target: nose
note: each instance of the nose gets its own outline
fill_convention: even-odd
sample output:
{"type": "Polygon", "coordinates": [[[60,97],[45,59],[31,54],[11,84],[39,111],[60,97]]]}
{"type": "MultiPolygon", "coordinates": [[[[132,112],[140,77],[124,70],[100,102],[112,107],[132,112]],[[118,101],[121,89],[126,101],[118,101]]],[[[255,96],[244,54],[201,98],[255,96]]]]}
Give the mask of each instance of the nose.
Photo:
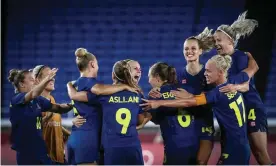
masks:
{"type": "Polygon", "coordinates": [[[216,39],[215,41],[215,45],[217,48],[218,44],[218,41],[216,39]]]}
{"type": "Polygon", "coordinates": [[[141,69],[139,68],[137,69],[136,70],[137,73],[141,73],[141,69]]]}

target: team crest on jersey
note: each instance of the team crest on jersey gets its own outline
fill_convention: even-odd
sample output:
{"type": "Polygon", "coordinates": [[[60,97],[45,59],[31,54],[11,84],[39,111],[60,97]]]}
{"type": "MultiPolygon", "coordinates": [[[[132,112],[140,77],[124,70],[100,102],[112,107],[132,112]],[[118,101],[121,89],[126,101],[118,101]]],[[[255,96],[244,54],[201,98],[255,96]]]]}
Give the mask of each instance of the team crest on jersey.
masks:
{"type": "Polygon", "coordinates": [[[237,91],[235,92],[229,92],[224,94],[228,97],[229,100],[233,98],[234,98],[237,93],[237,91]]]}
{"type": "Polygon", "coordinates": [[[36,106],[37,104],[37,109],[41,109],[40,105],[37,103],[36,106]]]}

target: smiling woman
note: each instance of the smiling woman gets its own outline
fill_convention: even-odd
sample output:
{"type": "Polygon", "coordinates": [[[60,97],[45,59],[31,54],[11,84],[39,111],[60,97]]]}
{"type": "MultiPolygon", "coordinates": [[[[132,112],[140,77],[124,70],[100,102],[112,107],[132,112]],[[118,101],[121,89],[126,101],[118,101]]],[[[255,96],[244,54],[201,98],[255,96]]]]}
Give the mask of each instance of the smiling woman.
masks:
{"type": "Polygon", "coordinates": [[[134,60],[128,59],[124,60],[130,65],[131,70],[131,74],[136,83],[138,84],[140,80],[141,76],[141,68],[139,63],[137,63],[139,62],[134,60]]]}
{"type": "MultiPolygon", "coordinates": [[[[184,93],[184,96],[191,96],[180,99],[172,100],[143,100],[146,102],[144,104],[140,104],[140,106],[145,106],[144,110],[149,110],[153,109],[159,112],[161,111],[156,108],[163,107],[182,108],[203,105],[207,104],[211,104],[214,113],[218,121],[222,132],[221,141],[222,147],[221,152],[221,156],[217,164],[228,165],[238,164],[243,165],[249,165],[250,153],[249,142],[247,136],[247,132],[245,116],[245,107],[244,107],[242,94],[240,92],[228,93],[223,93],[219,91],[220,88],[228,83],[227,78],[226,78],[228,70],[231,66],[231,56],[226,56],[216,55],[209,60],[205,66],[206,70],[205,74],[208,79],[208,84],[213,84],[217,87],[207,92],[199,95],[194,95],[190,94],[183,90],[183,91],[179,93],[184,93]],[[239,148],[239,151],[235,150],[239,148]]],[[[209,132],[209,128],[202,128],[209,132]]],[[[202,156],[197,155],[198,159],[201,159],[202,156]]],[[[172,112],[172,110],[167,110],[167,112],[172,112]]],[[[203,112],[206,110],[199,110],[203,112]]],[[[205,139],[201,139],[201,141],[205,139]]]]}
{"type": "MultiPolygon", "coordinates": [[[[43,138],[45,141],[47,148],[48,154],[52,160],[60,163],[64,163],[65,161],[64,147],[64,143],[70,135],[70,131],[61,126],[61,115],[56,113],[48,112],[46,112],[42,114],[43,118],[42,120],[43,128],[43,138]]],[[[43,65],[37,65],[33,70],[33,75],[36,84],[40,83],[51,71],[51,68],[47,66],[43,65]]],[[[47,85],[43,91],[41,95],[42,96],[48,99],[51,103],[55,103],[55,99],[54,98],[51,94],[51,92],[55,90],[55,79],[52,79],[47,85]]]]}
{"type": "MultiPolygon", "coordinates": [[[[213,37],[211,33],[212,29],[209,30],[207,26],[202,33],[196,36],[192,36],[186,39],[184,43],[183,50],[184,57],[187,62],[186,66],[178,75],[178,81],[181,85],[182,88],[186,89],[190,89],[190,93],[197,95],[201,93],[202,91],[206,91],[206,83],[204,75],[204,65],[199,63],[199,58],[203,52],[207,52],[213,48],[215,44],[213,37]]],[[[206,110],[204,111],[198,111],[195,113],[195,117],[197,129],[196,129],[200,137],[198,154],[197,155],[197,160],[198,164],[207,164],[209,158],[213,147],[212,139],[213,135],[207,132],[203,132],[202,128],[213,128],[213,114],[210,108],[206,107],[199,107],[195,110],[206,110]]]]}

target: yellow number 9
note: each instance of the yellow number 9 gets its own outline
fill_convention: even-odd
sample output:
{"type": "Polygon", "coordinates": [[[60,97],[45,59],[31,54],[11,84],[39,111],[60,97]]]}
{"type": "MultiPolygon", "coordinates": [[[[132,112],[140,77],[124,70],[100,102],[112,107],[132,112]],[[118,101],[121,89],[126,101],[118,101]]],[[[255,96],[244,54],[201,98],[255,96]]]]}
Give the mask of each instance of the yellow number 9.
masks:
{"type": "Polygon", "coordinates": [[[178,114],[177,119],[181,127],[188,127],[190,125],[191,121],[191,116],[186,114],[185,115],[185,111],[181,109],[179,109],[178,112],[179,116],[178,114]],[[186,120],[184,121],[183,122],[183,118],[184,116],[186,120]]]}
{"type": "Polygon", "coordinates": [[[119,108],[121,109],[117,110],[116,115],[116,120],[121,126],[122,124],[122,128],[121,132],[122,134],[126,134],[128,128],[131,120],[131,113],[129,109],[125,108],[119,108]],[[123,120],[122,115],[125,114],[125,118],[123,120]]]}

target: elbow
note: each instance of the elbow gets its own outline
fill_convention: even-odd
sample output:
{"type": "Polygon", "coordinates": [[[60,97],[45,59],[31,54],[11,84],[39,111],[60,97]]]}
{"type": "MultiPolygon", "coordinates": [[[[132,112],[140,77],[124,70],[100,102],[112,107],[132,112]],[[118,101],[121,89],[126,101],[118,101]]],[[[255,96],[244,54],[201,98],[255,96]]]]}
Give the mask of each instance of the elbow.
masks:
{"type": "Polygon", "coordinates": [[[72,94],[69,94],[70,99],[73,100],[77,100],[77,99],[76,95],[72,94]]]}
{"type": "Polygon", "coordinates": [[[259,67],[257,63],[256,66],[256,73],[259,69],[259,67]]]}
{"type": "Polygon", "coordinates": [[[259,67],[257,63],[255,61],[254,66],[254,75],[259,69],[259,67]]]}
{"type": "Polygon", "coordinates": [[[91,91],[93,94],[100,95],[104,92],[102,91],[98,88],[96,88],[92,87],[91,91]]]}
{"type": "Polygon", "coordinates": [[[75,100],[76,99],[75,95],[76,96],[73,92],[68,89],[68,95],[71,100],[75,100]]]}

